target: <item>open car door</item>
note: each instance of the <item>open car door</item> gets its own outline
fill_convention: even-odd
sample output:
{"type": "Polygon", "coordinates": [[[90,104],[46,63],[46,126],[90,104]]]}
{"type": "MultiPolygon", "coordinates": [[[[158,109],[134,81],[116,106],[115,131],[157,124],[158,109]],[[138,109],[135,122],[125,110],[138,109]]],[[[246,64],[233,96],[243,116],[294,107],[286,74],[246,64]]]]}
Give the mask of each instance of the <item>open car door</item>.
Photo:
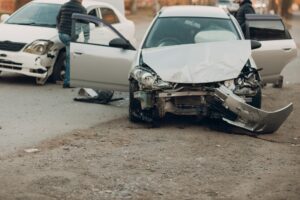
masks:
{"type": "Polygon", "coordinates": [[[258,68],[262,68],[261,75],[264,83],[272,83],[278,87],[282,87],[283,77],[280,75],[284,67],[293,59],[297,56],[297,48],[295,42],[292,38],[279,15],[269,15],[247,14],[246,17],[246,31],[245,35],[246,39],[256,40],[261,42],[262,45],[260,49],[253,50],[252,55],[255,61],[258,68]]]}
{"type": "Polygon", "coordinates": [[[133,61],[136,54],[136,50],[127,39],[126,39],[114,28],[100,19],[92,16],[79,14],[74,14],[72,17],[72,40],[70,46],[70,59],[71,65],[70,74],[71,78],[70,82],[71,86],[78,87],[86,87],[96,89],[104,89],[122,91],[128,91],[128,75],[133,61]]]}

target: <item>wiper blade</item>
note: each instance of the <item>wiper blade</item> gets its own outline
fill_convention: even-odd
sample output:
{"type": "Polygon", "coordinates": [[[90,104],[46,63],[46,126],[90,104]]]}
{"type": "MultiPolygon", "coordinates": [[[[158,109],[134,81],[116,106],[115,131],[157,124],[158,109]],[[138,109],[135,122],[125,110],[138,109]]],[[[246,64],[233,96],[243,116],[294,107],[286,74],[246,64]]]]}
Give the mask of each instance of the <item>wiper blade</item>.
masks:
{"type": "Polygon", "coordinates": [[[56,26],[56,24],[46,24],[31,22],[27,22],[29,23],[8,23],[11,24],[18,25],[22,25],[37,26],[52,27],[54,27],[56,26]]]}

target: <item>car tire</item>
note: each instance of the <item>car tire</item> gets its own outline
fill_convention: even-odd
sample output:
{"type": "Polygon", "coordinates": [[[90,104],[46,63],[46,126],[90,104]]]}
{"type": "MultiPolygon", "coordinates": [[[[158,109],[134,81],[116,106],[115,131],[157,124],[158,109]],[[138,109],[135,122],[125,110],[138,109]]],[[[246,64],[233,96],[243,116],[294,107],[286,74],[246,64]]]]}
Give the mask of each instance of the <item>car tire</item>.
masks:
{"type": "Polygon", "coordinates": [[[66,57],[66,53],[65,51],[61,51],[58,56],[54,66],[53,68],[53,72],[51,77],[51,81],[55,83],[58,82],[62,82],[64,81],[65,67],[66,57]]]}
{"type": "Polygon", "coordinates": [[[48,76],[44,78],[36,78],[36,80],[35,80],[37,85],[45,85],[46,81],[47,83],[48,77],[48,76]]]}
{"type": "Polygon", "coordinates": [[[273,84],[273,88],[283,88],[283,76],[279,76],[281,77],[277,80],[277,82],[273,84]]]}
{"type": "Polygon", "coordinates": [[[140,101],[134,98],[134,92],[139,90],[137,89],[139,89],[137,81],[134,80],[130,80],[129,87],[129,120],[134,123],[139,122],[141,121],[140,117],[139,117],[141,113],[141,106],[140,101]]]}
{"type": "Polygon", "coordinates": [[[252,102],[250,103],[249,104],[254,107],[260,109],[262,104],[262,90],[263,89],[259,88],[257,94],[252,98],[252,102]]]}

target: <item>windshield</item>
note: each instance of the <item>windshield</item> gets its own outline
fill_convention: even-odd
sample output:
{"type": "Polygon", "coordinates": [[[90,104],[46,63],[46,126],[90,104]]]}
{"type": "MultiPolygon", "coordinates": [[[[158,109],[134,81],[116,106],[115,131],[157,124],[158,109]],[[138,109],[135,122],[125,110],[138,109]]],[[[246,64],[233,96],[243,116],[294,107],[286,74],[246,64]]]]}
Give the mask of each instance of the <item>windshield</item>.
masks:
{"type": "Polygon", "coordinates": [[[158,18],[154,24],[146,39],[144,43],[143,48],[149,48],[165,46],[169,46],[185,44],[189,44],[207,42],[239,40],[240,38],[234,25],[230,19],[207,18],[193,17],[166,17],[162,18],[158,18]]]}
{"type": "Polygon", "coordinates": [[[29,25],[35,26],[52,27],[56,27],[56,16],[57,16],[60,9],[61,5],[57,4],[36,3],[29,3],[29,4],[22,8],[10,17],[6,23],[8,24],[29,25]]]}

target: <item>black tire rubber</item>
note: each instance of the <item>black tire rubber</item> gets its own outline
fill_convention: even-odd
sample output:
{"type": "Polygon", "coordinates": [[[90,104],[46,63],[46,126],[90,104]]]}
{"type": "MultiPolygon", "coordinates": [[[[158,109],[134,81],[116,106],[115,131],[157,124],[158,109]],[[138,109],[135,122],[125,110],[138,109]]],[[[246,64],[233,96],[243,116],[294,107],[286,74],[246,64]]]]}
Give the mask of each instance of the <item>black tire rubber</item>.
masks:
{"type": "Polygon", "coordinates": [[[142,120],[138,117],[136,117],[140,114],[141,110],[141,105],[139,101],[135,99],[134,100],[134,95],[133,93],[138,90],[138,83],[134,80],[130,80],[129,87],[129,120],[134,123],[139,122],[142,120]]]}
{"type": "Polygon", "coordinates": [[[284,79],[282,75],[277,81],[277,82],[273,84],[273,88],[283,88],[283,79],[284,79]]]}
{"type": "Polygon", "coordinates": [[[62,71],[65,70],[65,65],[66,53],[65,51],[61,51],[59,54],[53,69],[53,72],[50,78],[51,81],[55,83],[58,81],[64,81],[64,77],[62,75],[62,71]]]}
{"type": "Polygon", "coordinates": [[[257,108],[259,108],[260,110],[262,103],[262,90],[263,89],[259,88],[257,94],[252,98],[252,102],[250,103],[249,104],[254,107],[257,108]]]}

